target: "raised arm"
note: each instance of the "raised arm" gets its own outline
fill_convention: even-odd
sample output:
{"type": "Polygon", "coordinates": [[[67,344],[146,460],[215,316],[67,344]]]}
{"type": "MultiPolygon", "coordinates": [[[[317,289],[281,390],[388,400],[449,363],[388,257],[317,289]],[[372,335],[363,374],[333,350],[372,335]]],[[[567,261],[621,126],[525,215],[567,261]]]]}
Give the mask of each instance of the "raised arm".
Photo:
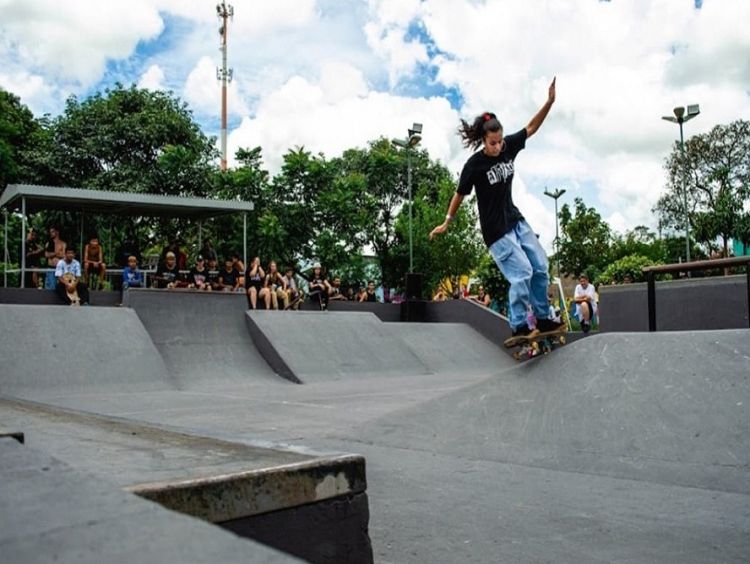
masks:
{"type": "Polygon", "coordinates": [[[528,138],[535,134],[544,121],[552,106],[555,100],[556,94],[556,77],[555,77],[549,87],[548,98],[545,103],[531,120],[526,127],[527,138],[528,138]]]}

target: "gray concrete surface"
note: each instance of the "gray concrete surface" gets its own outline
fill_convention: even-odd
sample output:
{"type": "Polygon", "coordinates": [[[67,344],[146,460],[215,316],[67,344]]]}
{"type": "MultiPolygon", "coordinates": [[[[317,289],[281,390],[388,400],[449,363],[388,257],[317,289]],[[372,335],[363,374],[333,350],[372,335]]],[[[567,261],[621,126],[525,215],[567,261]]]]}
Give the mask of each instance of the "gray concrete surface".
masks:
{"type": "Polygon", "coordinates": [[[242,313],[248,305],[245,295],[222,293],[198,295],[196,299],[188,299],[192,296],[183,292],[164,292],[148,290],[138,290],[126,292],[124,304],[135,311],[150,335],[171,373],[183,389],[213,389],[239,386],[258,381],[275,380],[279,378],[259,354],[246,329],[242,313]]]}
{"type": "Polygon", "coordinates": [[[107,308],[12,305],[2,304],[0,308],[0,353],[2,376],[0,380],[0,393],[14,395],[18,397],[51,398],[58,395],[85,394],[95,389],[100,392],[119,392],[176,389],[177,381],[171,378],[161,357],[150,337],[133,310],[121,308],[107,308]]]}
{"type": "Polygon", "coordinates": [[[77,465],[71,466],[27,445],[22,445],[9,438],[0,439],[0,468],[3,478],[0,482],[0,552],[2,561],[9,563],[42,563],[55,562],[75,564],[124,563],[206,562],[283,563],[299,561],[287,555],[250,540],[242,539],[200,520],[178,514],[118,489],[111,483],[77,465]]]}
{"type": "MultiPolygon", "coordinates": [[[[750,331],[641,335],[603,334],[576,341],[552,354],[520,365],[492,361],[484,369],[462,370],[463,364],[486,351],[472,351],[476,334],[464,328],[437,329],[431,324],[415,324],[411,341],[426,339],[430,345],[412,345],[453,365],[438,375],[430,365],[425,373],[394,370],[389,376],[365,372],[354,378],[327,375],[298,386],[271,377],[231,388],[109,392],[82,397],[72,394],[53,398],[55,404],[248,445],[290,445],[300,452],[353,452],[366,456],[371,535],[376,562],[625,562],[747,562],[750,558],[750,459],[749,426],[750,331]],[[435,342],[450,343],[453,349],[431,350],[435,342]]],[[[52,426],[39,425],[26,433],[27,441],[43,441],[50,454],[64,456],[65,447],[54,440],[52,426]]],[[[328,333],[330,312],[296,317],[297,324],[328,333]]],[[[99,445],[89,440],[73,463],[86,466],[99,445]]],[[[3,427],[24,432],[20,421],[0,408],[3,427]]],[[[400,328],[392,328],[392,339],[403,340],[400,328]]]]}

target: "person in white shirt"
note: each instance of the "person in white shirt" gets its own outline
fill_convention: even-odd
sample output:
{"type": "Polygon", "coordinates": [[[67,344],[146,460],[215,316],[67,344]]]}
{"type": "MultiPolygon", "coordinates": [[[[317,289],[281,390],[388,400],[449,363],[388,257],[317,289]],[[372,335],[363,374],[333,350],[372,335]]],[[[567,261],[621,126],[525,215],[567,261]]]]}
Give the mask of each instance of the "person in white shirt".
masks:
{"type": "Polygon", "coordinates": [[[81,265],[75,258],[75,249],[71,247],[66,247],[65,252],[64,259],[58,262],[55,269],[55,277],[57,281],[56,288],[57,294],[66,305],[79,305],[88,304],[89,300],[89,295],[88,290],[85,284],[81,279],[81,265]]]}
{"type": "Polygon", "coordinates": [[[580,321],[582,332],[588,333],[591,327],[591,323],[594,316],[596,316],[597,311],[596,294],[594,286],[590,284],[587,274],[581,274],[579,278],[579,283],[576,287],[574,293],[574,299],[576,306],[576,318],[580,321]]]}

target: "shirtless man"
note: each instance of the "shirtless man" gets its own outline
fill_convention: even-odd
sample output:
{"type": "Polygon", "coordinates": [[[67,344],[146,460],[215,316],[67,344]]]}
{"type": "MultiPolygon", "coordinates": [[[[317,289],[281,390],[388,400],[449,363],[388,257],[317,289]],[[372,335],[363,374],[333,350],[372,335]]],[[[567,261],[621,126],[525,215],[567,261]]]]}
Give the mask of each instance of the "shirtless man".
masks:
{"type": "Polygon", "coordinates": [[[85,246],[83,259],[84,267],[84,280],[89,281],[89,272],[92,270],[98,273],[98,281],[99,289],[101,289],[106,273],[106,265],[103,261],[104,252],[97,236],[91,238],[89,243],[85,246]]]}
{"type": "Polygon", "coordinates": [[[57,286],[57,281],[54,270],[59,262],[64,259],[67,243],[60,239],[59,229],[56,225],[49,228],[49,240],[46,246],[44,255],[47,261],[47,267],[53,269],[47,272],[45,280],[45,289],[55,290],[57,286]]]}

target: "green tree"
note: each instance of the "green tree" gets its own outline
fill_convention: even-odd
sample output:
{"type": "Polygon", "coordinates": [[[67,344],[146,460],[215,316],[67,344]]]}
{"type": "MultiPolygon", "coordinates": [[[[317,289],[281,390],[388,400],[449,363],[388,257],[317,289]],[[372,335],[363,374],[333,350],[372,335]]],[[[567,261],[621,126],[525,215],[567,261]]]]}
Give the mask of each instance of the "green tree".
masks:
{"type": "Polygon", "coordinates": [[[56,185],[68,185],[95,189],[205,197],[211,189],[210,179],[217,153],[212,140],[202,133],[187,105],[169,93],[119,85],[81,101],[74,97],[68,98],[63,114],[51,122],[55,148],[51,156],[57,176],[56,185]]]}
{"type": "MultiPolygon", "coordinates": [[[[429,234],[433,228],[443,222],[448,205],[455,191],[455,185],[449,171],[443,165],[423,162],[420,170],[425,174],[420,174],[413,200],[413,239],[414,271],[423,274],[425,293],[438,287],[439,283],[446,278],[450,279],[453,287],[457,289],[459,277],[473,273],[486,251],[477,226],[477,213],[471,201],[460,208],[447,232],[430,241],[429,234]]],[[[406,202],[397,216],[396,227],[397,241],[393,249],[393,256],[397,258],[394,265],[395,287],[400,287],[409,266],[409,239],[408,202],[406,202]]]]}
{"type": "Polygon", "coordinates": [[[26,106],[22,104],[17,96],[0,88],[0,191],[5,188],[6,184],[19,183],[40,183],[45,182],[47,176],[43,161],[40,156],[49,152],[49,136],[46,127],[47,119],[37,120],[26,106]]]}
{"type": "Polygon", "coordinates": [[[563,205],[559,214],[561,231],[559,249],[561,269],[567,274],[571,274],[577,277],[582,273],[586,273],[592,281],[606,266],[610,260],[611,230],[609,226],[593,207],[587,207],[581,198],[576,198],[574,202],[575,206],[573,211],[568,204],[563,205]]]}
{"type": "Polygon", "coordinates": [[[677,142],[666,160],[665,167],[668,175],[666,192],[659,200],[655,208],[663,225],[678,230],[684,229],[686,213],[696,238],[710,250],[716,238],[721,238],[724,250],[728,251],[728,240],[740,227],[739,223],[743,204],[750,196],[750,121],[738,120],[727,125],[717,125],[708,133],[693,136],[684,143],[684,153],[677,142]]]}

